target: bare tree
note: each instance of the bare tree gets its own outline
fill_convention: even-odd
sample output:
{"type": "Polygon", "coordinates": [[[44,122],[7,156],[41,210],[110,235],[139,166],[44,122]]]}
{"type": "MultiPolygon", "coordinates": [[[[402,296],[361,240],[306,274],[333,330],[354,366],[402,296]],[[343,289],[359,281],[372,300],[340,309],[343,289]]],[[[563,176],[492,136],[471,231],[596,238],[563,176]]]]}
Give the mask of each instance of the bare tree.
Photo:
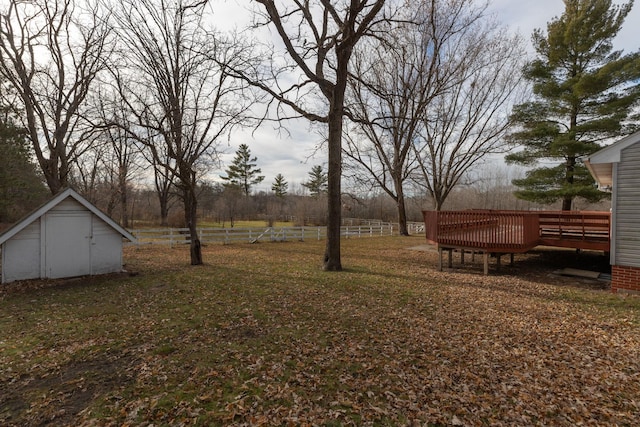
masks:
{"type": "Polygon", "coordinates": [[[23,123],[49,188],[53,195],[68,184],[74,162],[87,150],[84,122],[82,116],[84,103],[98,73],[104,69],[110,47],[110,32],[98,6],[83,2],[87,10],[80,10],[73,0],[39,0],[29,1],[9,0],[8,6],[0,15],[0,73],[19,95],[25,112],[23,123]]]}
{"type": "MultiPolygon", "coordinates": [[[[152,151],[143,149],[142,153],[145,158],[151,165],[153,169],[153,187],[159,203],[160,223],[161,226],[168,226],[169,222],[168,220],[170,208],[176,203],[175,191],[173,191],[175,178],[175,161],[169,155],[169,151],[165,149],[157,149],[152,151]]],[[[159,138],[149,138],[145,144],[162,147],[163,139],[159,138]]]]}
{"type": "Polygon", "coordinates": [[[120,127],[109,127],[104,124],[120,119],[124,116],[125,104],[113,90],[109,93],[104,90],[105,85],[101,85],[100,89],[94,91],[88,102],[90,112],[85,117],[94,131],[90,133],[89,148],[84,156],[78,161],[72,177],[74,187],[79,190],[91,201],[98,204],[109,216],[113,216],[117,211],[119,223],[125,227],[129,227],[129,197],[132,181],[140,177],[141,172],[145,166],[141,154],[140,146],[120,127]]]}
{"type": "Polygon", "coordinates": [[[303,117],[314,122],[326,123],[328,128],[328,215],[327,240],[323,266],[325,270],[338,271],[342,269],[340,249],[342,155],[343,120],[345,115],[345,95],[353,49],[362,38],[371,34],[385,17],[381,14],[385,0],[319,0],[313,1],[291,0],[254,0],[261,5],[258,20],[263,19],[256,25],[268,25],[274,28],[285,47],[288,59],[278,58],[274,53],[270,61],[272,65],[265,75],[258,72],[252,75],[240,70],[238,75],[268,93],[278,104],[278,117],[282,119],[282,112],[287,108],[293,111],[295,117],[303,117]]]}
{"type": "Polygon", "coordinates": [[[207,168],[207,162],[216,159],[218,141],[243,120],[243,114],[249,105],[241,93],[243,89],[228,73],[228,63],[244,61],[246,49],[234,43],[227,43],[218,35],[204,26],[206,2],[199,0],[127,0],[120,3],[120,9],[115,13],[119,29],[118,33],[127,62],[122,67],[114,66],[112,70],[117,81],[120,94],[127,104],[132,118],[126,122],[133,125],[125,127],[129,135],[146,146],[155,163],[174,174],[184,207],[185,222],[190,232],[192,265],[202,264],[202,256],[197,230],[197,192],[198,174],[207,168]]]}
{"type": "Polygon", "coordinates": [[[434,202],[434,208],[439,211],[451,190],[460,183],[467,172],[480,161],[490,155],[506,152],[505,133],[509,125],[508,112],[514,102],[518,102],[522,87],[520,70],[524,59],[523,43],[519,36],[512,36],[492,20],[478,21],[465,32],[459,34],[460,40],[446,48],[451,50],[451,57],[460,59],[459,76],[455,85],[432,100],[422,119],[422,125],[412,146],[419,166],[416,183],[424,187],[434,202]]]}
{"type": "Polygon", "coordinates": [[[110,190],[110,206],[118,206],[119,222],[123,227],[129,227],[128,201],[132,181],[139,175],[142,169],[140,147],[121,128],[115,127],[107,127],[101,135],[108,148],[107,156],[102,160],[104,180],[102,181],[107,185],[110,190]]]}
{"type": "Polygon", "coordinates": [[[382,189],[394,200],[397,210],[400,235],[408,235],[404,184],[420,167],[413,154],[413,146],[423,127],[423,121],[434,100],[461,83],[466,76],[461,72],[468,60],[457,52],[476,31],[483,16],[484,9],[476,7],[471,0],[423,0],[406,6],[403,13],[404,20],[388,26],[385,38],[372,39],[358,47],[355,57],[354,75],[350,87],[350,109],[356,118],[356,125],[351,128],[344,155],[354,164],[355,178],[362,182],[382,189]]]}

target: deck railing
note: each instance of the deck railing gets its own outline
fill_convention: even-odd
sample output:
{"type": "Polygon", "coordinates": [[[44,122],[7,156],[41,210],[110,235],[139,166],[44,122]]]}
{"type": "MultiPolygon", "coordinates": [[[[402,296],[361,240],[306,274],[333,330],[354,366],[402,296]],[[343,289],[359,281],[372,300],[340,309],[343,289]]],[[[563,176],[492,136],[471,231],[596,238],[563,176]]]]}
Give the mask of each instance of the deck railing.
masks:
{"type": "Polygon", "coordinates": [[[527,212],[473,211],[424,211],[426,240],[446,246],[473,248],[494,252],[520,252],[525,251],[536,245],[539,237],[538,232],[538,218],[536,214],[527,212]]]}
{"type": "Polygon", "coordinates": [[[447,247],[473,248],[491,252],[524,252],[540,244],[563,247],[604,250],[608,251],[610,232],[610,214],[606,212],[552,211],[508,211],[470,210],[468,211],[423,211],[426,237],[428,241],[447,247]]]}
{"type": "Polygon", "coordinates": [[[595,249],[608,251],[610,238],[610,220],[611,216],[609,212],[579,211],[547,211],[539,213],[540,235],[541,244],[586,249],[595,249]]]}

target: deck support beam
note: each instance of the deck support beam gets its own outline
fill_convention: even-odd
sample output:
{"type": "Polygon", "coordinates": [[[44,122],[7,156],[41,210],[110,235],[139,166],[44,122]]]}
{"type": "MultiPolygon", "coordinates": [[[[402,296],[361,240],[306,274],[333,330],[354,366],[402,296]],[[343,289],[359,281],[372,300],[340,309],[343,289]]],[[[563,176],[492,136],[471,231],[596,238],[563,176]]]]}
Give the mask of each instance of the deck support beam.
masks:
{"type": "Polygon", "coordinates": [[[488,275],[489,273],[489,253],[485,251],[483,254],[483,259],[484,275],[488,275]]]}
{"type": "MultiPolygon", "coordinates": [[[[461,247],[438,247],[438,270],[443,271],[444,267],[443,252],[447,252],[447,267],[451,270],[453,267],[453,251],[460,251],[460,256],[461,264],[465,265],[465,253],[468,249],[461,247]]],[[[482,254],[483,269],[484,275],[489,275],[489,262],[491,257],[495,255],[496,261],[496,270],[500,272],[502,264],[502,256],[508,254],[498,252],[492,253],[488,251],[471,249],[470,251],[472,258],[472,263],[475,263],[475,254],[482,254]]],[[[514,253],[509,253],[510,259],[509,257],[510,266],[514,266],[514,253]]]]}

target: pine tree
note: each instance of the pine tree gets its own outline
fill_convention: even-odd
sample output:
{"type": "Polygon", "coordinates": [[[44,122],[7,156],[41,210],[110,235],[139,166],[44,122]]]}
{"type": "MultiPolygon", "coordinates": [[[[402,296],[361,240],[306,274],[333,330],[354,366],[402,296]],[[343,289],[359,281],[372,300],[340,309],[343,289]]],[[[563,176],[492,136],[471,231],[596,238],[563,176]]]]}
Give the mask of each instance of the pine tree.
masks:
{"type": "Polygon", "coordinates": [[[249,147],[245,144],[241,144],[236,152],[234,159],[228,169],[226,169],[227,176],[220,176],[227,182],[224,186],[238,188],[246,196],[250,195],[251,186],[258,184],[263,181],[265,177],[260,175],[261,169],[256,167],[257,156],[252,158],[249,147]]]}
{"type": "Polygon", "coordinates": [[[597,201],[606,195],[596,190],[593,180],[580,159],[598,150],[603,142],[633,132],[633,126],[629,124],[631,111],[638,104],[640,88],[636,81],[640,76],[640,53],[623,55],[621,51],[613,51],[612,41],[620,29],[632,6],[632,2],[615,7],[610,0],[565,0],[565,12],[548,23],[546,33],[539,29],[533,32],[533,42],[538,57],[525,67],[523,76],[533,84],[534,100],[515,107],[511,118],[520,129],[510,135],[510,141],[524,149],[507,156],[507,162],[533,166],[544,160],[555,164],[536,168],[528,171],[525,178],[512,181],[519,188],[515,195],[522,199],[549,204],[562,199],[562,210],[570,210],[575,197],[580,197],[590,201],[597,201]]]}
{"type": "Polygon", "coordinates": [[[277,198],[284,198],[288,191],[288,184],[282,174],[277,174],[271,188],[277,198]]]}
{"type": "Polygon", "coordinates": [[[9,108],[1,107],[0,113],[0,222],[12,222],[35,207],[45,199],[48,193],[36,166],[32,161],[25,129],[19,127],[14,124],[9,108]]]}
{"type": "Polygon", "coordinates": [[[308,189],[312,197],[318,197],[319,195],[327,192],[328,178],[327,173],[323,171],[322,165],[315,165],[308,174],[310,180],[302,184],[302,185],[308,189]]]}

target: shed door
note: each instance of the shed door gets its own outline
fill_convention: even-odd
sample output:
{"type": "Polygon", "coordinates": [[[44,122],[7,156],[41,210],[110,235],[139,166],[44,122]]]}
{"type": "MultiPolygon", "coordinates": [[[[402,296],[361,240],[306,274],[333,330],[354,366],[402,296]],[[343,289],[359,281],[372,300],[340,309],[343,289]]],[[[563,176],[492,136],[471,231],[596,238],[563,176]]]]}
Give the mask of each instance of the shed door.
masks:
{"type": "Polygon", "coordinates": [[[67,212],[62,213],[52,212],[46,215],[45,265],[47,278],[54,278],[71,277],[91,274],[91,256],[92,220],[90,212],[67,212]]]}

